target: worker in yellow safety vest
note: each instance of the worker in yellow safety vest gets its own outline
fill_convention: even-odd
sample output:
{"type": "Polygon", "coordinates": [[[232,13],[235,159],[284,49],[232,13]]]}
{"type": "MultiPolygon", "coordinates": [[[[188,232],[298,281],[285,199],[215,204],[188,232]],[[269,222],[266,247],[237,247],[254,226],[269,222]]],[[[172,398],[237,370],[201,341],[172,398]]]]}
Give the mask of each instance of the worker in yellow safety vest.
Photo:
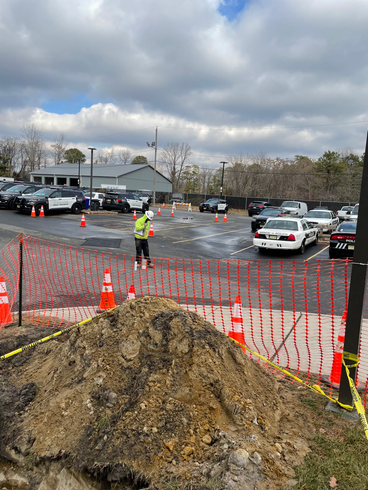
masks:
{"type": "Polygon", "coordinates": [[[152,211],[146,211],[144,215],[135,222],[134,232],[135,238],[136,253],[136,257],[137,267],[140,267],[142,251],[147,262],[147,267],[152,268],[154,267],[150,260],[149,253],[148,237],[149,233],[150,223],[153,220],[154,214],[152,211]]]}

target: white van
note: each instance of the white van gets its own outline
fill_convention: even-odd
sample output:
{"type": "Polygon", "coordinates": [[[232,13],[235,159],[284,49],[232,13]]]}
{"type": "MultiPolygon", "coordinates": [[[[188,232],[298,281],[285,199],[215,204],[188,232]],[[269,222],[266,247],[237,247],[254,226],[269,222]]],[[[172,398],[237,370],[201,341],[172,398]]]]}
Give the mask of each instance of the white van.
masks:
{"type": "Polygon", "coordinates": [[[297,201],[284,201],[281,205],[280,207],[292,215],[304,216],[308,211],[308,208],[306,203],[297,201]]]}
{"type": "Polygon", "coordinates": [[[358,219],[359,205],[359,204],[360,203],[356,204],[351,212],[350,216],[349,217],[350,220],[356,220],[358,219]]]}

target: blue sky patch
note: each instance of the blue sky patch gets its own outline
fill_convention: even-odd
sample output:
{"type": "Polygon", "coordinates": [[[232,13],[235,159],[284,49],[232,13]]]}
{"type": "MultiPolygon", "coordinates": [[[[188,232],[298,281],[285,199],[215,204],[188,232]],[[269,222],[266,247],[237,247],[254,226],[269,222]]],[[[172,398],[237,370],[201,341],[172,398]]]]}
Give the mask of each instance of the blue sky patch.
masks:
{"type": "Polygon", "coordinates": [[[66,99],[49,99],[42,104],[41,107],[44,111],[51,113],[62,114],[75,114],[79,112],[83,108],[87,108],[98,102],[89,99],[86,95],[82,94],[75,94],[72,98],[66,99]]]}
{"type": "Polygon", "coordinates": [[[230,21],[235,20],[238,15],[244,8],[246,4],[250,3],[250,0],[223,0],[223,1],[218,9],[218,11],[230,21]]]}

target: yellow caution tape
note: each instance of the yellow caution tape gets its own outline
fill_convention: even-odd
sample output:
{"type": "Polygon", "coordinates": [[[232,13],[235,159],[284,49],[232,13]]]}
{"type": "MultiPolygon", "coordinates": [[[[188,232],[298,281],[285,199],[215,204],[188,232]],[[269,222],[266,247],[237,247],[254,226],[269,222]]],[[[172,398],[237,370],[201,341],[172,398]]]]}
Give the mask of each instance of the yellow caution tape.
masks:
{"type": "MultiPolygon", "coordinates": [[[[354,404],[358,414],[359,418],[364,430],[367,440],[368,438],[368,425],[366,417],[364,408],[357,390],[353,379],[350,377],[350,373],[349,368],[353,368],[358,366],[360,360],[354,364],[347,366],[345,362],[344,358],[346,358],[344,350],[342,361],[342,363],[346,369],[346,373],[348,378],[352,396],[354,404]]],[[[358,359],[356,355],[354,356],[358,359]]]]}
{"type": "Polygon", "coordinates": [[[91,321],[100,317],[108,311],[112,311],[119,307],[117,306],[113,308],[105,311],[99,314],[94,317],[84,320],[78,323],[57,332],[51,335],[29,344],[23,347],[13,351],[7,354],[0,356],[0,360],[4,360],[8,358],[24,351],[30,348],[32,348],[38,345],[70,331],[71,330],[91,321]]]}

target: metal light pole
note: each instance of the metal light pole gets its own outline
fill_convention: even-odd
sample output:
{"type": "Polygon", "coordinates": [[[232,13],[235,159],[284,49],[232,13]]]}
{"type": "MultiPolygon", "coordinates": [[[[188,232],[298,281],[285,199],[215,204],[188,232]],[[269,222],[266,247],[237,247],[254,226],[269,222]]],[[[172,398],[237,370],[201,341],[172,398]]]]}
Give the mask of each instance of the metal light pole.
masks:
{"type": "Polygon", "coordinates": [[[93,183],[93,151],[97,149],[93,147],[88,147],[89,150],[91,150],[91,162],[90,181],[90,192],[89,207],[90,212],[91,210],[92,193],[93,183]]]}
{"type": "Polygon", "coordinates": [[[78,188],[80,188],[80,179],[81,181],[80,169],[81,159],[79,159],[78,162],[78,188]]]}
{"type": "Polygon", "coordinates": [[[154,166],[154,170],[153,189],[153,202],[155,205],[156,201],[156,173],[157,153],[157,143],[158,127],[156,127],[155,138],[155,142],[152,142],[151,145],[148,141],[146,146],[150,147],[155,148],[154,166]]]}
{"type": "Polygon", "coordinates": [[[222,161],[219,163],[223,164],[222,177],[220,192],[220,197],[222,197],[223,187],[224,174],[224,170],[225,166],[228,162],[222,161]]]}

